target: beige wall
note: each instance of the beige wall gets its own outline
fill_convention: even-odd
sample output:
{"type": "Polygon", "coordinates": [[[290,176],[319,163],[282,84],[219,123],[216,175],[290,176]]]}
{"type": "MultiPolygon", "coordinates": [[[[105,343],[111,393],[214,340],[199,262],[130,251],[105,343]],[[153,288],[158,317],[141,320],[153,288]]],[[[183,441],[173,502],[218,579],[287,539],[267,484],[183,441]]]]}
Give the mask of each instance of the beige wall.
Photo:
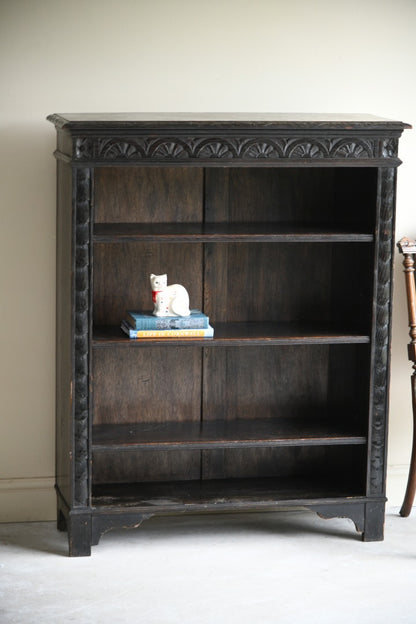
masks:
{"type": "MultiPolygon", "coordinates": [[[[55,512],[53,487],[54,451],[55,164],[52,155],[55,139],[53,126],[44,120],[50,112],[123,111],[188,111],[367,112],[416,124],[416,0],[128,0],[0,0],[0,103],[1,125],[0,152],[0,273],[1,277],[0,334],[0,520],[53,519],[55,512]]],[[[400,504],[405,485],[410,447],[411,423],[408,364],[406,360],[407,322],[400,266],[396,272],[388,494],[392,505],[400,504]]],[[[400,156],[405,162],[399,170],[397,236],[415,235],[416,131],[407,131],[401,141],[400,156]]]]}

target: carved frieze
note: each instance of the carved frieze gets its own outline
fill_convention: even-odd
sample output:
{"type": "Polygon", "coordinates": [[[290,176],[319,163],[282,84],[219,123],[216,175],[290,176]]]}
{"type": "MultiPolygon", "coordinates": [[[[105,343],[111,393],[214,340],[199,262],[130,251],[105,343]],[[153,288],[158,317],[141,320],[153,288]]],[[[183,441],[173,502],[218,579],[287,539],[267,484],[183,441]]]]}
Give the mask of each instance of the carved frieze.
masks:
{"type": "Polygon", "coordinates": [[[275,160],[288,159],[348,159],[365,160],[377,158],[395,158],[397,154],[397,140],[393,139],[338,137],[318,138],[314,137],[290,138],[282,137],[268,138],[243,136],[235,137],[176,137],[172,136],[160,137],[119,137],[107,138],[99,137],[75,138],[75,156],[78,161],[98,160],[103,161],[141,161],[145,160],[170,161],[211,160],[209,159],[252,161],[263,159],[275,160]]]}

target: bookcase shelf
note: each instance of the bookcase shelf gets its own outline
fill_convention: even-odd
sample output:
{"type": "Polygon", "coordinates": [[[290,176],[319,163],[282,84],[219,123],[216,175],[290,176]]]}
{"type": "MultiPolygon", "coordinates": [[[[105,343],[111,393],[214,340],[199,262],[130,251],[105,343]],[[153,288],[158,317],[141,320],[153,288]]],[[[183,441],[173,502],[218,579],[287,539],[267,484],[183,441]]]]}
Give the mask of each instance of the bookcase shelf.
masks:
{"type": "MultiPolygon", "coordinates": [[[[236,421],[222,420],[173,423],[169,422],[155,423],[130,423],[119,425],[94,425],[92,451],[113,451],[135,449],[150,450],[227,448],[237,448],[315,445],[343,445],[366,444],[367,440],[366,436],[351,432],[351,428],[338,422],[340,409],[334,411],[332,420],[322,420],[321,412],[314,418],[309,414],[308,418],[292,417],[269,419],[241,419],[236,421]]],[[[349,419],[354,423],[356,419],[355,415],[349,419]]]]}
{"type": "Polygon", "coordinates": [[[197,344],[204,347],[241,346],[247,345],[254,346],[305,344],[367,344],[371,341],[369,336],[362,332],[338,328],[333,329],[327,325],[267,322],[220,322],[215,324],[215,334],[213,339],[199,338],[185,338],[181,339],[171,338],[161,338],[129,339],[118,326],[99,326],[94,328],[93,339],[93,346],[97,348],[110,346],[114,344],[131,347],[138,346],[142,347],[156,344],[173,345],[193,346],[197,344]]]}
{"type": "Polygon", "coordinates": [[[176,242],[181,243],[238,242],[374,242],[374,235],[370,232],[361,231],[359,226],[354,228],[349,225],[313,224],[279,223],[268,222],[264,223],[139,223],[105,223],[96,224],[94,231],[94,242],[176,242]]]}
{"type": "Polygon", "coordinates": [[[116,513],[126,509],[141,514],[150,514],[156,506],[160,513],[181,513],[185,511],[197,513],[203,511],[223,511],[273,510],[286,506],[314,506],[345,503],[345,499],[356,499],[350,503],[364,502],[363,490],[354,482],[346,484],[334,479],[326,478],[295,478],[232,479],[201,481],[193,481],[100,485],[94,486],[92,504],[98,513],[116,513]]]}
{"type": "Polygon", "coordinates": [[[55,115],[48,117],[57,128],[57,433],[56,484],[59,528],[68,530],[70,556],[88,555],[103,533],[114,527],[134,527],[154,515],[206,511],[270,510],[299,505],[318,512],[322,517],[350,517],[366,541],[383,539],[390,330],[390,299],[398,138],[407,124],[375,118],[270,115],[173,117],[141,115],[55,115]],[[149,274],[168,274],[169,283],[181,283],[188,289],[192,308],[205,312],[214,328],[214,338],[129,339],[119,327],[128,310],[148,310],[152,307],[149,274]]]}

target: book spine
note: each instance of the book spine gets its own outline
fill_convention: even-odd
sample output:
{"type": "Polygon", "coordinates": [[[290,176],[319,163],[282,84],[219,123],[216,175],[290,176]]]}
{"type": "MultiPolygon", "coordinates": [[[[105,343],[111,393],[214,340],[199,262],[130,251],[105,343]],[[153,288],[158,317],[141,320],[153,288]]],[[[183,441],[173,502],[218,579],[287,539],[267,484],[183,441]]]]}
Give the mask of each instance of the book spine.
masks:
{"type": "Polygon", "coordinates": [[[195,317],[197,318],[188,317],[166,318],[167,317],[140,318],[134,317],[130,314],[126,317],[129,323],[135,330],[168,330],[168,331],[176,329],[207,329],[209,326],[209,317],[195,317]]]}
{"type": "Polygon", "coordinates": [[[137,339],[144,338],[177,338],[200,337],[206,338],[213,337],[214,333],[213,329],[211,326],[205,329],[186,329],[154,330],[138,330],[129,328],[122,324],[123,331],[131,338],[137,339]]]}

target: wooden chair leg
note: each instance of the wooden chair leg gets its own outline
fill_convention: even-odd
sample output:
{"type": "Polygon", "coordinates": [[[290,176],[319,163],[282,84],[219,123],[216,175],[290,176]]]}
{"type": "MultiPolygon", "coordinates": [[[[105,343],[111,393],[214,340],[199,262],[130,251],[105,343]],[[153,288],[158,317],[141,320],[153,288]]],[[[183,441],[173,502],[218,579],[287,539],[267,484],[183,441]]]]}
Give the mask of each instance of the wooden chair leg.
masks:
{"type": "Polygon", "coordinates": [[[403,255],[403,267],[405,276],[406,294],[408,311],[410,343],[408,345],[408,358],[413,364],[413,373],[411,377],[412,402],[413,422],[413,436],[412,451],[408,481],[404,500],[400,512],[401,516],[406,517],[410,514],[414,499],[416,490],[416,297],[415,274],[416,241],[405,237],[397,243],[399,250],[403,255]]]}
{"type": "Polygon", "coordinates": [[[399,513],[403,517],[408,517],[410,514],[414,500],[416,491],[416,363],[414,366],[415,370],[411,378],[412,396],[413,422],[413,438],[411,459],[407,486],[403,503],[399,513]]]}

